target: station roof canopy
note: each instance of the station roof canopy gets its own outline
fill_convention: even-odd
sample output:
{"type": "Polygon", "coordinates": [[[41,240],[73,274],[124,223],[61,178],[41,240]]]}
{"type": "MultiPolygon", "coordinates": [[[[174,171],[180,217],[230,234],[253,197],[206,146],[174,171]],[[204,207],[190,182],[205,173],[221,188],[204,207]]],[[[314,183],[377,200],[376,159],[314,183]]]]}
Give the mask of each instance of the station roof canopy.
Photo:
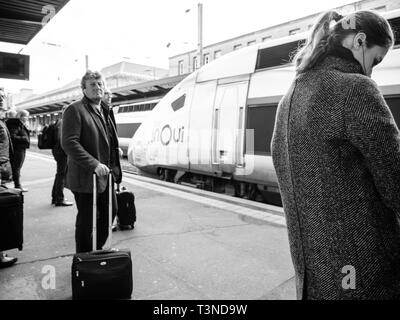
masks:
{"type": "MultiPolygon", "coordinates": [[[[113,106],[118,106],[118,105],[148,100],[163,96],[188,75],[184,75],[174,76],[166,78],[158,79],[117,88],[111,89],[113,96],[112,102],[113,106]]],[[[26,101],[16,104],[17,110],[27,109],[33,115],[37,114],[59,112],[64,107],[77,100],[82,98],[82,93],[79,84],[69,88],[57,90],[28,98],[26,101]]]]}
{"type": "Polygon", "coordinates": [[[0,0],[0,41],[25,45],[29,43],[38,32],[43,28],[44,22],[48,22],[49,18],[53,13],[57,14],[59,11],[70,0],[11,0],[0,0]]]}

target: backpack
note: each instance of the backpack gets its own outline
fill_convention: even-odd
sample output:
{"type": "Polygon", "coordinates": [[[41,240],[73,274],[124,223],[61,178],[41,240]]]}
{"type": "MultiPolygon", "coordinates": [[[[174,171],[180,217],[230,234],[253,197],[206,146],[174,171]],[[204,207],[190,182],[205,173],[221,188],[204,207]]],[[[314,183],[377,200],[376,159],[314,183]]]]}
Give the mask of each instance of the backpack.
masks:
{"type": "Polygon", "coordinates": [[[38,136],[38,148],[41,149],[53,149],[56,143],[55,131],[56,127],[56,123],[51,123],[51,124],[44,126],[41,132],[38,136]]]}

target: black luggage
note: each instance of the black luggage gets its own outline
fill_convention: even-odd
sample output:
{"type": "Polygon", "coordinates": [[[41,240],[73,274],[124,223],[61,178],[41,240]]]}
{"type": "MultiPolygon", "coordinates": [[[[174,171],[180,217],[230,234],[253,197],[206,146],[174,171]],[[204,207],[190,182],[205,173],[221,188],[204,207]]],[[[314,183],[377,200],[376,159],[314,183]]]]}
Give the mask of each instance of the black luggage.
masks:
{"type": "Polygon", "coordinates": [[[24,198],[21,190],[8,188],[4,186],[0,186],[0,252],[12,249],[17,248],[21,251],[23,247],[23,203],[24,198]]]}
{"type": "MultiPolygon", "coordinates": [[[[107,249],[75,254],[73,258],[72,269],[72,297],[74,300],[81,299],[130,299],[133,287],[132,268],[131,254],[129,249],[107,249]]],[[[96,201],[95,196],[93,198],[93,248],[96,248],[96,237],[97,233],[96,226],[96,201]]],[[[108,242],[111,248],[112,238],[112,234],[111,230],[112,224],[112,206],[110,200],[109,205],[109,237],[108,242]]],[[[111,196],[112,179],[110,174],[109,179],[109,200],[111,196]]],[[[94,174],[94,191],[92,195],[96,195],[96,177],[94,174]]]]}
{"type": "Polygon", "coordinates": [[[133,229],[136,221],[136,217],[135,198],[133,192],[129,191],[124,187],[120,188],[118,184],[116,193],[118,206],[117,217],[118,224],[121,229],[129,228],[133,229]]]}

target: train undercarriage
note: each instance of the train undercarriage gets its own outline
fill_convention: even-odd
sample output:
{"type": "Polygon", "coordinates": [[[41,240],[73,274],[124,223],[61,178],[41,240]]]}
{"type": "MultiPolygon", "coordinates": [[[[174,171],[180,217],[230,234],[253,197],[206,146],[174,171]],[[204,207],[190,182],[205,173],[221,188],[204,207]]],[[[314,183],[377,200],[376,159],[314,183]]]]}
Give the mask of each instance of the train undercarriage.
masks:
{"type": "Polygon", "coordinates": [[[225,194],[240,198],[267,203],[272,205],[283,206],[279,192],[269,191],[269,187],[260,184],[234,180],[231,176],[221,177],[217,177],[196,173],[182,171],[174,169],[164,168],[159,167],[156,172],[157,177],[161,180],[188,186],[217,193],[225,194]]]}

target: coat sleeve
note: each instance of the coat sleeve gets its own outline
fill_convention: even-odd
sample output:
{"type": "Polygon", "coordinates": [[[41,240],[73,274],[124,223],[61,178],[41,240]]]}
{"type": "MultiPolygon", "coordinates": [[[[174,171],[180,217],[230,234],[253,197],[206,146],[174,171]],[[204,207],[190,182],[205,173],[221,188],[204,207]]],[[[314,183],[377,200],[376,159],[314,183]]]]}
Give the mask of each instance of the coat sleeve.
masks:
{"type": "Polygon", "coordinates": [[[71,105],[64,111],[62,123],[61,140],[61,145],[64,151],[75,163],[91,172],[93,172],[100,163],[100,162],[87,152],[80,142],[81,132],[81,121],[82,123],[81,115],[75,106],[71,105]]]}
{"type": "Polygon", "coordinates": [[[375,185],[385,204],[394,211],[400,214],[400,133],[392,114],[377,86],[371,79],[365,77],[358,79],[350,88],[344,108],[344,114],[345,128],[347,137],[353,145],[357,147],[364,157],[368,168],[372,175],[375,185]]]}

